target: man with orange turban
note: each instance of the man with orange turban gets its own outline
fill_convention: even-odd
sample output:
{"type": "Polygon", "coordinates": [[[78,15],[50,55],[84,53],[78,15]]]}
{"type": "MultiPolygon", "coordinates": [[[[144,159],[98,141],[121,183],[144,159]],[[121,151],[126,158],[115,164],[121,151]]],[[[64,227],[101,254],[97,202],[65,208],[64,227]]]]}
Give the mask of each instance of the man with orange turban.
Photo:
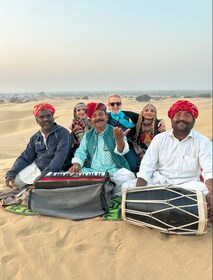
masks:
{"type": "Polygon", "coordinates": [[[18,158],[17,158],[12,167],[6,174],[6,185],[11,188],[13,187],[20,188],[28,184],[32,184],[39,178],[44,175],[48,172],[58,172],[62,170],[66,170],[70,167],[71,163],[71,135],[67,129],[59,125],[54,122],[54,118],[55,108],[51,104],[45,103],[41,103],[34,106],[33,114],[34,114],[36,121],[41,128],[41,129],[32,136],[26,148],[18,158]]]}
{"type": "Polygon", "coordinates": [[[79,147],[76,151],[74,157],[72,161],[73,166],[68,170],[72,173],[84,172],[87,173],[94,173],[107,172],[111,175],[111,180],[115,183],[115,187],[113,191],[114,194],[119,195],[120,193],[120,188],[122,183],[128,180],[135,178],[135,175],[131,171],[128,163],[124,156],[129,150],[129,146],[127,142],[126,135],[129,130],[123,132],[121,128],[113,128],[111,125],[107,124],[106,105],[102,103],[90,102],[92,103],[87,104],[87,113],[91,120],[91,124],[93,128],[85,133],[79,147]],[[86,159],[87,161],[87,167],[84,166],[86,159]]]}
{"type": "MultiPolygon", "coordinates": [[[[172,129],[155,136],[150,145],[141,163],[139,172],[137,174],[138,180],[137,178],[136,186],[157,185],[179,185],[183,188],[202,191],[207,197],[209,219],[213,223],[213,217],[212,212],[213,208],[212,183],[212,142],[206,137],[193,129],[195,122],[195,120],[198,116],[198,110],[196,105],[186,100],[179,100],[172,105],[168,111],[168,115],[171,120],[172,129]],[[201,169],[204,182],[200,182],[201,169]]],[[[127,187],[127,185],[122,186],[123,191],[127,188],[135,188],[134,182],[132,182],[131,187],[127,187]]]]}

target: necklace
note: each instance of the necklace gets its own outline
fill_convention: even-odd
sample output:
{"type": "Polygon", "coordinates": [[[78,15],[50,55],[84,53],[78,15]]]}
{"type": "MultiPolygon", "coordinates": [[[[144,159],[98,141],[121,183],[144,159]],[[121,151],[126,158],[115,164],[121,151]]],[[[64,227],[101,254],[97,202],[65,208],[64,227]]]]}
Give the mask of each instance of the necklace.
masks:
{"type": "Polygon", "coordinates": [[[144,120],[142,124],[142,131],[141,138],[141,142],[147,145],[149,145],[151,142],[154,136],[154,119],[152,120],[144,120]]]}

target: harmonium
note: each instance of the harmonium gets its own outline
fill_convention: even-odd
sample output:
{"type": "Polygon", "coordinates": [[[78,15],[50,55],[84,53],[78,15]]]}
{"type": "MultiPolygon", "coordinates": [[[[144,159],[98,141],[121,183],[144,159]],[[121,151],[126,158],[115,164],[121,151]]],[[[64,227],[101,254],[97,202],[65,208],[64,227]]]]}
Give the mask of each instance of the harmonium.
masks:
{"type": "Polygon", "coordinates": [[[89,173],[80,173],[60,172],[49,172],[35,183],[35,188],[38,189],[52,189],[61,188],[74,187],[86,185],[91,185],[99,183],[103,183],[109,179],[109,174],[104,172],[95,173],[97,172],[89,173]]]}

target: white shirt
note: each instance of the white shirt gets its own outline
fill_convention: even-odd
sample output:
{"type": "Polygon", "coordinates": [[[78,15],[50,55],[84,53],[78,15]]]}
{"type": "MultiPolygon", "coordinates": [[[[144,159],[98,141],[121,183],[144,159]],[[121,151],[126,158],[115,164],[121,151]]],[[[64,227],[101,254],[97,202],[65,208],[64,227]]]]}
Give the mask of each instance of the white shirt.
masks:
{"type": "Polygon", "coordinates": [[[204,182],[208,179],[212,178],[212,143],[207,137],[193,130],[189,134],[184,140],[180,141],[174,137],[172,129],[155,136],[150,145],[141,163],[139,171],[136,176],[145,179],[150,184],[156,184],[156,180],[160,182],[160,183],[179,184],[191,181],[199,181],[200,171],[201,167],[203,169],[202,174],[204,182]]]}
{"type": "MultiPolygon", "coordinates": [[[[18,174],[21,181],[27,184],[33,184],[34,181],[37,177],[41,175],[41,171],[40,170],[35,163],[34,161],[33,163],[29,165],[25,168],[18,173],[20,174],[18,174]]],[[[46,142],[46,138],[43,132],[41,130],[41,134],[43,138],[46,148],[47,148],[46,142]]]]}

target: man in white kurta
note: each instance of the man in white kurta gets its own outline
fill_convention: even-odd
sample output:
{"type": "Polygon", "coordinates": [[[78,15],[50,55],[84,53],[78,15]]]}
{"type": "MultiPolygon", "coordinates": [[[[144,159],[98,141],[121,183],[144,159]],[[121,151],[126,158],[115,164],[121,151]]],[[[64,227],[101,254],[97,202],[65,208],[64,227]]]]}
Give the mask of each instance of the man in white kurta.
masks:
{"type": "Polygon", "coordinates": [[[202,175],[205,181],[212,178],[212,145],[210,140],[196,131],[191,130],[187,137],[180,142],[174,135],[172,130],[160,134],[155,137],[152,142],[152,146],[147,151],[147,155],[143,159],[137,177],[143,178],[147,183],[149,185],[176,184],[180,184],[190,189],[199,189],[203,191],[207,194],[208,190],[205,184],[200,181],[200,170],[203,169],[202,175]]]}
{"type": "Polygon", "coordinates": [[[141,163],[139,171],[137,174],[138,179],[133,181],[124,183],[122,186],[122,191],[140,186],[164,185],[177,184],[184,188],[203,191],[207,195],[207,199],[210,219],[212,219],[212,147],[212,143],[208,138],[192,129],[198,114],[198,110],[195,105],[185,100],[180,100],[173,104],[168,113],[168,115],[171,119],[173,129],[160,134],[154,137],[141,163]],[[200,181],[201,169],[204,182],[200,181]]]}

